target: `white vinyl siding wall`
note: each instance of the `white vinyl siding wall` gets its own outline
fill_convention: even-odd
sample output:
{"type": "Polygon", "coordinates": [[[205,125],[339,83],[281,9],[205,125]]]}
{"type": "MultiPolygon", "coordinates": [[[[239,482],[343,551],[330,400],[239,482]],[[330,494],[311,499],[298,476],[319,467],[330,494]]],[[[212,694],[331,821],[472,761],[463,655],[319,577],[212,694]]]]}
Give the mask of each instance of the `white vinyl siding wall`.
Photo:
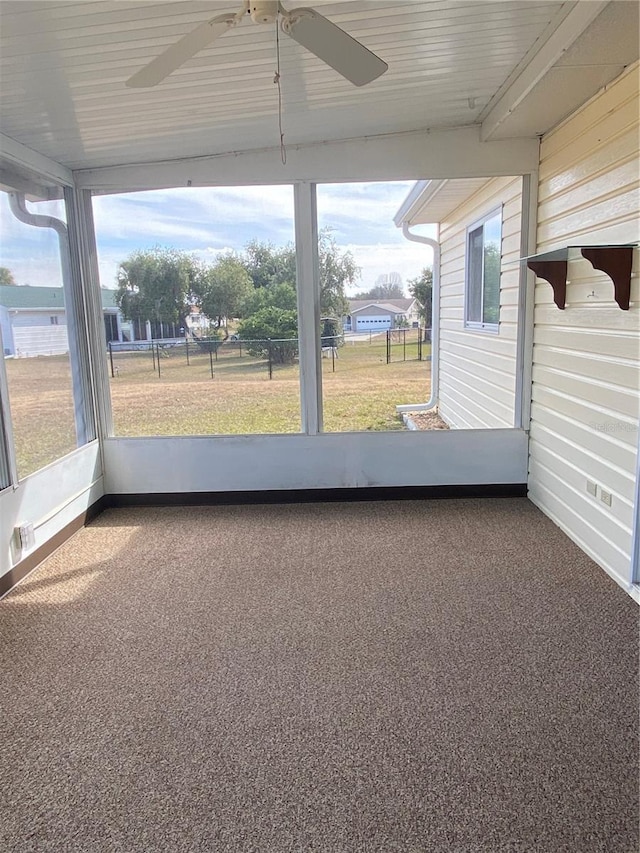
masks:
{"type": "Polygon", "coordinates": [[[34,312],[23,311],[12,316],[12,323],[14,351],[17,356],[32,357],[42,355],[57,355],[67,353],[69,349],[65,311],[43,309],[45,310],[34,312]],[[51,317],[55,317],[57,321],[54,325],[51,321],[51,317]]]}
{"type": "MultiPolygon", "coordinates": [[[[536,283],[529,479],[529,497],[605,569],[628,583],[632,535],[639,407],[640,300],[638,251],[634,251],[630,310],[622,311],[613,300],[613,284],[607,275],[596,270],[584,259],[568,261],[567,307],[562,312],[553,303],[551,285],[539,279],[536,283]],[[602,487],[612,495],[611,508],[600,500],[602,487]],[[596,497],[586,491],[587,479],[599,485],[596,497]]],[[[623,243],[638,241],[639,196],[638,159],[638,66],[618,79],[542,140],[538,216],[538,253],[573,244],[623,243]]]]}
{"type": "Polygon", "coordinates": [[[520,177],[493,179],[448,216],[440,229],[441,258],[439,414],[453,428],[503,428],[514,427],[516,348],[519,275],[517,260],[520,255],[520,232],[522,197],[522,182],[520,177]],[[467,228],[488,214],[502,208],[502,262],[499,333],[465,328],[465,283],[467,228]]]}

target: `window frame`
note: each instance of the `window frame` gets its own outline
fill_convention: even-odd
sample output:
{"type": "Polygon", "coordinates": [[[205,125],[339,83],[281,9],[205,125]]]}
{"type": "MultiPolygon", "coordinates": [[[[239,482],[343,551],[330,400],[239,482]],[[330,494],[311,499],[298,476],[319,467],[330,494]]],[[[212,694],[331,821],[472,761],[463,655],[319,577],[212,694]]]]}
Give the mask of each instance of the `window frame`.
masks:
{"type": "MultiPolygon", "coordinates": [[[[483,227],[482,240],[482,256],[484,261],[485,240],[484,229],[485,224],[498,216],[500,223],[500,280],[502,273],[502,263],[503,213],[504,205],[501,204],[488,212],[467,227],[465,237],[465,274],[464,307],[464,327],[471,331],[482,332],[490,334],[499,334],[500,320],[500,303],[501,281],[499,281],[498,296],[498,321],[494,323],[488,323],[481,320],[473,320],[469,318],[471,303],[471,236],[483,227]]],[[[483,274],[480,299],[481,315],[484,315],[484,262],[483,264],[483,274]]]]}

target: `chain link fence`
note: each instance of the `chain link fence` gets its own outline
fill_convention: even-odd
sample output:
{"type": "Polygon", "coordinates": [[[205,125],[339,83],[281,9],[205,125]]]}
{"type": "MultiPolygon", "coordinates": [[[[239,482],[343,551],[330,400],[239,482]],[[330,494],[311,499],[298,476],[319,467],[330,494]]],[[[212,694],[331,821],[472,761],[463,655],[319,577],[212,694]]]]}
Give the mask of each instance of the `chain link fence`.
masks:
{"type": "MultiPolygon", "coordinates": [[[[108,355],[111,378],[115,378],[124,373],[142,378],[145,374],[159,378],[177,375],[177,371],[189,369],[194,378],[273,378],[282,368],[297,364],[299,347],[298,338],[246,340],[233,337],[222,340],[212,338],[186,337],[182,338],[127,342],[108,342],[108,355]]],[[[321,356],[330,363],[332,372],[395,362],[430,360],[429,330],[421,328],[402,328],[351,334],[321,337],[321,356]]]]}

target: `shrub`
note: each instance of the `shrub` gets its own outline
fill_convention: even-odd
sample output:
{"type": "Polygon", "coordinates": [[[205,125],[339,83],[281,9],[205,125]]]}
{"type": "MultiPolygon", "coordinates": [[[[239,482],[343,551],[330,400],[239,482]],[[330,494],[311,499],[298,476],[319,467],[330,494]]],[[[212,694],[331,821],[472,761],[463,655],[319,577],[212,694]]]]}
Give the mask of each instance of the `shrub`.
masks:
{"type": "Polygon", "coordinates": [[[238,329],[239,336],[246,344],[247,351],[255,357],[268,358],[271,349],[271,358],[274,363],[283,364],[289,364],[294,362],[298,354],[297,323],[297,312],[293,310],[284,310],[274,307],[268,307],[259,310],[251,316],[240,322],[238,329]]]}

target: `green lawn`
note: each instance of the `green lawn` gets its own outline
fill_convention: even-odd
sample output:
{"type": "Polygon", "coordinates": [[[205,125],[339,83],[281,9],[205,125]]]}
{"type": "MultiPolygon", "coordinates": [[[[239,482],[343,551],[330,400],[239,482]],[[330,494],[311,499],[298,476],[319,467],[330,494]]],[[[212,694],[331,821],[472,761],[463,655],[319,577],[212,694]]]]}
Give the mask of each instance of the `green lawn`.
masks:
{"type": "MultiPolygon", "coordinates": [[[[184,348],[168,349],[160,360],[160,375],[153,365],[151,352],[113,353],[114,375],[110,382],[116,436],[223,434],[292,433],[300,430],[298,365],[274,366],[271,380],[266,363],[230,347],[221,347],[217,360],[191,346],[189,366],[184,348]]],[[[430,361],[417,361],[417,344],[394,343],[391,363],[386,365],[386,342],[383,338],[344,344],[338,351],[337,360],[322,358],[324,419],[325,431],[400,430],[404,426],[394,407],[398,404],[424,401],[429,397],[430,361]]],[[[23,477],[72,450],[76,446],[69,360],[67,356],[6,360],[19,477],[23,477]]],[[[430,349],[425,345],[422,357],[427,357],[430,349]]]]}
{"type": "MultiPolygon", "coordinates": [[[[115,377],[110,380],[116,435],[238,434],[299,432],[300,428],[298,365],[274,366],[271,380],[266,362],[222,346],[216,360],[190,347],[190,363],[187,367],[184,348],[168,349],[160,361],[160,377],[154,370],[150,352],[114,354],[115,377]]],[[[323,378],[324,426],[327,431],[393,430],[405,428],[395,409],[396,404],[426,401],[429,395],[430,361],[417,362],[417,344],[393,345],[391,364],[386,364],[386,341],[348,343],[338,349],[338,359],[322,358],[323,378]]],[[[425,345],[423,357],[429,353],[425,345]]]]}
{"type": "Polygon", "coordinates": [[[5,363],[8,381],[14,441],[16,451],[18,475],[22,478],[76,448],[76,438],[69,357],[65,355],[15,359],[7,359],[5,363]]]}

